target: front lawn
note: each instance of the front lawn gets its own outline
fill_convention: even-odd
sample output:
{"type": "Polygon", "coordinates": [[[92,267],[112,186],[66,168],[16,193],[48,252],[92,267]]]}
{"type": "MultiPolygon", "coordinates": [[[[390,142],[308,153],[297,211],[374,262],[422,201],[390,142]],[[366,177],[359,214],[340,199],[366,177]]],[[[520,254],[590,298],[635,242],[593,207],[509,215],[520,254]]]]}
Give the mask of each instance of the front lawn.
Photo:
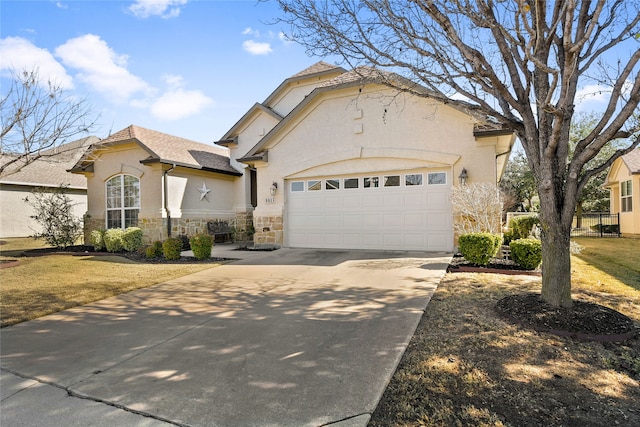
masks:
{"type": "Polygon", "coordinates": [[[0,269],[0,323],[2,327],[28,320],[73,307],[170,280],[216,266],[216,264],[206,263],[171,264],[151,264],[139,263],[120,256],[85,256],[53,255],[37,257],[14,257],[20,250],[35,247],[24,240],[7,240],[7,244],[3,245],[0,254],[5,259],[18,259],[18,266],[0,269]],[[6,257],[7,253],[14,256],[6,257]]]}
{"type": "MultiPolygon", "coordinates": [[[[373,415],[369,426],[536,426],[545,425],[568,426],[635,426],[640,425],[640,336],[623,343],[605,343],[581,341],[525,329],[507,322],[495,313],[495,303],[506,295],[540,291],[540,278],[491,274],[454,273],[445,276],[428,307],[381,401],[373,415]]],[[[574,298],[605,305],[621,312],[634,320],[636,327],[640,327],[640,286],[636,279],[640,273],[638,258],[638,240],[624,239],[579,239],[579,243],[586,248],[582,255],[573,257],[574,298]],[[596,258],[601,262],[588,263],[589,257],[596,258]]]]}

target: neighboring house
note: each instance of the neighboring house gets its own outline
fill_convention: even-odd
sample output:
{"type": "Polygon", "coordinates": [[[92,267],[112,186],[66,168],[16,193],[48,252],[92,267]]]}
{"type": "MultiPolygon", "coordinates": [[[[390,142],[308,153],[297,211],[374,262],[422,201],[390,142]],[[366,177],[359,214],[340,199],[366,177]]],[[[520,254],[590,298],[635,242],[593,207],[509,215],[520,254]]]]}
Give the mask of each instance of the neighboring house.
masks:
{"type": "MultiPolygon", "coordinates": [[[[315,247],[320,248],[450,251],[454,249],[453,215],[450,193],[464,169],[468,175],[468,182],[488,182],[496,185],[502,175],[515,139],[514,133],[485,117],[474,117],[464,103],[452,101],[443,104],[432,97],[423,97],[385,87],[370,69],[362,68],[354,72],[320,62],[286,80],[262,103],[255,104],[216,144],[229,146],[232,164],[245,163],[256,175],[257,202],[253,214],[255,246],[315,247]]],[[[429,95],[427,90],[392,74],[384,75],[405,83],[410,90],[429,95]]]]}
{"type": "Polygon", "coordinates": [[[613,214],[620,214],[620,231],[623,236],[633,235],[640,236],[640,148],[638,148],[615,160],[612,165],[607,176],[604,186],[610,189],[610,212],[613,214]]]}
{"type": "MultiPolygon", "coordinates": [[[[74,204],[74,214],[81,218],[86,211],[87,203],[87,187],[85,178],[67,172],[84,154],[90,145],[100,140],[96,137],[92,136],[41,152],[43,156],[17,170],[21,162],[16,162],[15,166],[8,168],[0,179],[0,237],[26,237],[41,231],[41,226],[32,219],[33,208],[24,201],[36,188],[51,189],[59,187],[63,185],[68,187],[67,193],[74,204]]],[[[5,164],[14,159],[9,155],[1,155],[0,163],[5,164]]]]}
{"type": "MultiPolygon", "coordinates": [[[[443,102],[391,89],[370,74],[367,78],[321,61],[286,80],[262,103],[257,103],[214,145],[202,144],[134,126],[129,127],[100,142],[72,171],[88,177],[88,207],[87,230],[136,225],[144,229],[147,242],[164,239],[168,235],[207,232],[207,222],[225,218],[241,229],[255,227],[254,242],[257,247],[314,247],[318,248],[453,251],[455,243],[450,192],[464,170],[470,183],[486,181],[495,185],[501,178],[515,138],[512,132],[485,117],[475,117],[464,102],[443,102]]],[[[401,79],[413,90],[429,95],[426,89],[401,79]]]]}
{"type": "Polygon", "coordinates": [[[243,225],[251,215],[250,195],[241,187],[244,173],[231,166],[227,148],[203,144],[132,125],[114,134],[94,145],[88,155],[77,163],[70,172],[86,176],[88,188],[88,207],[85,222],[85,238],[93,230],[136,226],[142,228],[147,243],[182,234],[191,235],[207,232],[207,222],[222,219],[243,225]]]}

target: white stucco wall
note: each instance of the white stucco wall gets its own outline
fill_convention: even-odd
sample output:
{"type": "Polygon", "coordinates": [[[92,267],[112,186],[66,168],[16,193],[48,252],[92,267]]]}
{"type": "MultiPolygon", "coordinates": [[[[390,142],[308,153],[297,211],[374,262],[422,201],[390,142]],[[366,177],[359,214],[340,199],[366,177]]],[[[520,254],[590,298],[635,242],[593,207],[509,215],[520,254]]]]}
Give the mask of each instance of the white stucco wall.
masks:
{"type": "MultiPolygon", "coordinates": [[[[23,200],[30,196],[33,188],[29,186],[0,184],[0,206],[1,210],[0,219],[0,237],[4,238],[17,237],[27,237],[33,235],[35,231],[40,232],[41,228],[39,224],[29,216],[34,214],[33,208],[23,200]]],[[[67,193],[74,205],[73,214],[81,220],[87,209],[87,199],[86,190],[78,190],[70,189],[67,193]]]]}

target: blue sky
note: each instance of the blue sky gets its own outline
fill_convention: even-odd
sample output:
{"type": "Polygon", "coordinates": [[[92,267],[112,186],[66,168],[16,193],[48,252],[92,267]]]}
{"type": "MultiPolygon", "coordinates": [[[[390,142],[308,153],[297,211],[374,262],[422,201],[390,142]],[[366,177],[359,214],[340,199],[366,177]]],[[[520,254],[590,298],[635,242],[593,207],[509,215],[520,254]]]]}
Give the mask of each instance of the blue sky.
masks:
{"type": "Polygon", "coordinates": [[[94,133],[101,138],[133,124],[206,143],[217,140],[256,102],[262,102],[283,80],[324,58],[308,57],[302,47],[283,38],[282,33],[286,28],[269,24],[281,13],[273,2],[198,0],[60,1],[1,0],[0,5],[0,71],[2,87],[7,87],[8,69],[31,69],[39,67],[41,78],[51,77],[75,94],[87,97],[99,117],[100,128],[94,133]]]}

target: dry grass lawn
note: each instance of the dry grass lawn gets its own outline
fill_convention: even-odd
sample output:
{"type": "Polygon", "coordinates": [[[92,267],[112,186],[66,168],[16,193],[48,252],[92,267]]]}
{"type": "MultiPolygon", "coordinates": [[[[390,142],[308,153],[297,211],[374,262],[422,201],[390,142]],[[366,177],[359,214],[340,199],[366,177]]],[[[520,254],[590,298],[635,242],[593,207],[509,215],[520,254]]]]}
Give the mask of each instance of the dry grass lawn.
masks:
{"type": "MultiPolygon", "coordinates": [[[[540,278],[486,274],[457,273],[446,276],[433,297],[399,366],[370,422],[371,426],[640,426],[640,337],[621,343],[587,342],[524,329],[509,323],[496,315],[494,308],[497,301],[508,294],[540,291],[540,278]]],[[[581,239],[580,244],[586,247],[582,255],[573,258],[574,298],[606,305],[628,315],[640,328],[640,263],[638,259],[638,240],[618,239],[581,239]]]]}
{"type": "MultiPolygon", "coordinates": [[[[18,266],[0,269],[0,312],[1,326],[6,326],[137,289],[146,287],[209,268],[217,264],[205,263],[173,264],[150,264],[138,263],[120,256],[90,256],[51,255],[39,257],[10,257],[19,260],[18,266]]],[[[9,241],[2,248],[3,259],[7,259],[6,253],[14,254],[17,245],[22,250],[29,244],[23,241],[9,241]]]]}

